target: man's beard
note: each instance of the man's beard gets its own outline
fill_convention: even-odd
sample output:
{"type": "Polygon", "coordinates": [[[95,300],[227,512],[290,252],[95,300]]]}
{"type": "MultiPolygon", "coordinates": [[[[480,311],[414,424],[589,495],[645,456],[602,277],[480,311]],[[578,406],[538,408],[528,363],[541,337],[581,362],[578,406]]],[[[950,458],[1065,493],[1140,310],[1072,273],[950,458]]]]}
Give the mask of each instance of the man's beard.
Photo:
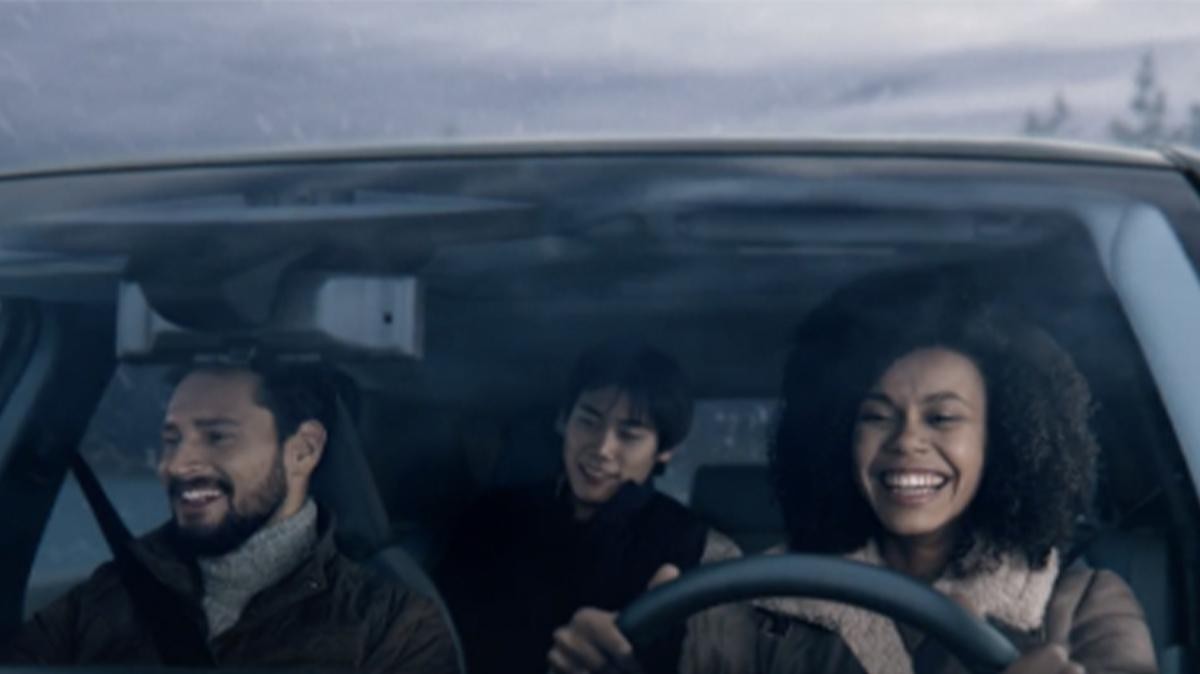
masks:
{"type": "MultiPolygon", "coordinates": [[[[259,486],[246,494],[243,508],[237,508],[232,482],[224,475],[219,475],[214,484],[223,492],[229,501],[229,508],[224,518],[216,526],[198,527],[183,527],[173,520],[171,528],[173,539],[182,554],[189,557],[209,557],[223,555],[237,548],[258,531],[276,514],[286,498],[287,487],[281,450],[266,478],[259,486]]],[[[167,488],[172,497],[195,485],[195,481],[173,481],[167,488]]]]}

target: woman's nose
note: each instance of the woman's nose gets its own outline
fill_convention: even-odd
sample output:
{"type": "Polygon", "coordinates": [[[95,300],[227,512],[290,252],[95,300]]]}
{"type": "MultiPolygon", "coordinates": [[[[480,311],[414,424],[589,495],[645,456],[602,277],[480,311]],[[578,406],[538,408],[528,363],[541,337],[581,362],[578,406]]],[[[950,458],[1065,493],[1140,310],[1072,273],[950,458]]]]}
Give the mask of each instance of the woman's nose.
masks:
{"type": "Polygon", "coordinates": [[[911,419],[907,417],[901,419],[890,444],[894,451],[906,453],[913,453],[925,451],[928,447],[927,443],[918,420],[911,419]]]}

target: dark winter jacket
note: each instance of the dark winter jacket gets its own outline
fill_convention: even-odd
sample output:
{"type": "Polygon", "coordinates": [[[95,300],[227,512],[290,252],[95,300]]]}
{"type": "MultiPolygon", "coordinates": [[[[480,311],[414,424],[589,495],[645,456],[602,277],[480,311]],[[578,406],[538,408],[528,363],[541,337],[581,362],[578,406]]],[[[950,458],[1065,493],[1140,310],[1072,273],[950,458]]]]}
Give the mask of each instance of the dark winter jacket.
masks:
{"type": "MultiPolygon", "coordinates": [[[[319,538],[309,557],[281,581],[254,596],[232,628],[207,641],[210,658],[216,665],[259,666],[302,666],[309,669],[448,674],[458,671],[453,643],[443,618],[433,603],[390,580],[377,576],[340,554],[335,547],[332,522],[322,520],[318,526],[319,538]]],[[[52,664],[154,664],[162,661],[152,635],[137,612],[113,562],[100,566],[92,577],[35,615],[4,650],[5,661],[52,664]]],[[[202,634],[207,634],[200,577],[195,565],[177,555],[167,526],[134,542],[133,552],[168,589],[167,598],[202,634]]]]}

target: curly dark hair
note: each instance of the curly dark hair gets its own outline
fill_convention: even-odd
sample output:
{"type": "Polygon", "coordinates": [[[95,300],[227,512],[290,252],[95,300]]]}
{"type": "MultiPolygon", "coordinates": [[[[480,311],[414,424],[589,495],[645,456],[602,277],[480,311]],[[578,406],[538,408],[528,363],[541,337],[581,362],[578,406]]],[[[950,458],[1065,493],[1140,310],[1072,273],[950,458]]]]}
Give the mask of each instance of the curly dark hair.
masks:
{"type": "Polygon", "coordinates": [[[959,561],[976,539],[990,544],[990,559],[1012,552],[1023,554],[1033,568],[1044,567],[1051,549],[1069,544],[1077,517],[1091,505],[1099,449],[1089,425],[1093,402],[1087,383],[1070,358],[1047,333],[993,306],[989,309],[966,287],[928,276],[923,278],[894,277],[842,290],[807,317],[800,326],[784,374],[781,411],[770,455],[772,476],[793,551],[840,554],[862,547],[878,530],[878,522],[854,480],[851,439],[859,405],[869,389],[893,362],[919,348],[943,347],[971,358],[984,377],[988,404],[988,423],[984,472],[978,492],[963,517],[965,535],[951,561],[959,561]]]}

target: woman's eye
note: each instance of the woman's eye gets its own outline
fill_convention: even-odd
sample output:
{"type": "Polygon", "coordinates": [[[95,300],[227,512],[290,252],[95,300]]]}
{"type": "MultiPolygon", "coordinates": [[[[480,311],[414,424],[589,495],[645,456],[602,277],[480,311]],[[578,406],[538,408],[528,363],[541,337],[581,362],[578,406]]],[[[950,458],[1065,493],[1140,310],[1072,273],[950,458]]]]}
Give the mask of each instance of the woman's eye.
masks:
{"type": "Polygon", "coordinates": [[[865,410],[859,413],[858,421],[864,423],[872,423],[886,421],[889,417],[884,413],[873,410],[865,410]]]}
{"type": "Polygon", "coordinates": [[[211,445],[222,445],[227,443],[232,440],[233,436],[226,433],[210,433],[206,435],[206,442],[211,445]]]}
{"type": "Polygon", "coordinates": [[[953,424],[961,420],[960,416],[952,414],[932,414],[927,419],[928,423],[934,426],[944,426],[953,424]]]}

